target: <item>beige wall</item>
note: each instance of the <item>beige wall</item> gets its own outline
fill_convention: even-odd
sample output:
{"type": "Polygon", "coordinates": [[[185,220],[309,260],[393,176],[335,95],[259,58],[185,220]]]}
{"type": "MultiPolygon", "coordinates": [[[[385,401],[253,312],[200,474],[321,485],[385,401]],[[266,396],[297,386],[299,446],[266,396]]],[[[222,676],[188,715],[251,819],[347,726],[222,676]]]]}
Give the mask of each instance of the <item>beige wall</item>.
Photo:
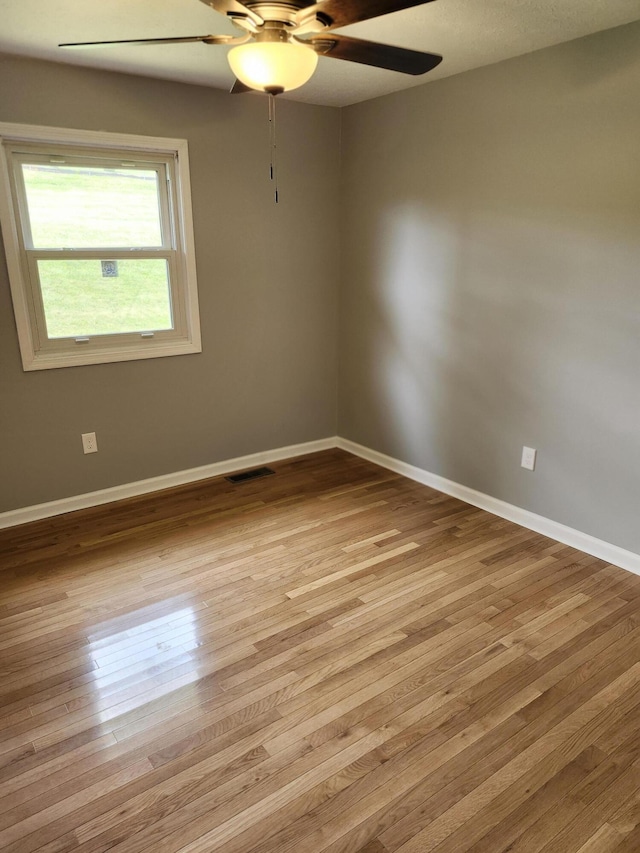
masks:
{"type": "Polygon", "coordinates": [[[184,138],[189,142],[197,268],[203,339],[203,354],[27,373],[22,372],[4,259],[0,242],[0,512],[260,451],[336,434],[336,307],[338,272],[339,111],[283,101],[279,104],[280,204],[276,208],[268,178],[267,101],[256,96],[233,97],[216,90],[4,56],[0,68],[0,121],[184,138]],[[100,453],[83,456],[80,434],[96,430],[100,453]]]}
{"type": "Polygon", "coordinates": [[[374,449],[640,553],[640,24],[634,24],[343,110],[343,286],[341,309],[339,434],[374,449]],[[519,466],[522,445],[539,448],[538,468],[531,474],[519,466]]]}

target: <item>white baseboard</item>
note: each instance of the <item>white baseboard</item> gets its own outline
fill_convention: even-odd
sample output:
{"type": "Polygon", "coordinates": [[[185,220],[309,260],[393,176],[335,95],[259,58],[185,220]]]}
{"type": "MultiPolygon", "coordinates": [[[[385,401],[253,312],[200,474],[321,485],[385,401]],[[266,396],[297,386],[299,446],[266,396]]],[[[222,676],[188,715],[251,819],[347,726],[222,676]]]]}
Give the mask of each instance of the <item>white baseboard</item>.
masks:
{"type": "Polygon", "coordinates": [[[587,534],[437,475],[375,451],[346,439],[337,438],[337,446],[346,451],[444,493],[537,532],[636,574],[640,576],[640,555],[591,536],[587,534]]]}
{"type": "Polygon", "coordinates": [[[0,513],[0,529],[6,528],[86,508],[100,505],[242,470],[310,453],[331,449],[337,447],[337,438],[328,438],[257,453],[139,481],[23,508],[0,513]]]}
{"type": "Polygon", "coordinates": [[[380,466],[558,541],[634,573],[640,576],[640,555],[521,508],[340,437],[330,437],[319,440],[266,451],[71,497],[0,513],[0,529],[141,495],[281,460],[337,447],[380,466]]]}

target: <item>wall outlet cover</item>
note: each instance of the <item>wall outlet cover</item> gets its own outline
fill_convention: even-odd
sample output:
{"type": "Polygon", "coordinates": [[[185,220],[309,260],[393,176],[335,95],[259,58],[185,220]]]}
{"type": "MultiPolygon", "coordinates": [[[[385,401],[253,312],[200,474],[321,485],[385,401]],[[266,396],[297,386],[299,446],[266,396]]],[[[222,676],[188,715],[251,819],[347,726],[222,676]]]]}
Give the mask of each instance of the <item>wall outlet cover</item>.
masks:
{"type": "Polygon", "coordinates": [[[90,433],[86,433],[81,435],[84,454],[96,453],[98,451],[96,433],[92,432],[90,433]]]}
{"type": "Polygon", "coordinates": [[[523,446],[521,462],[521,466],[526,469],[532,471],[535,469],[537,450],[529,447],[523,446]]]}

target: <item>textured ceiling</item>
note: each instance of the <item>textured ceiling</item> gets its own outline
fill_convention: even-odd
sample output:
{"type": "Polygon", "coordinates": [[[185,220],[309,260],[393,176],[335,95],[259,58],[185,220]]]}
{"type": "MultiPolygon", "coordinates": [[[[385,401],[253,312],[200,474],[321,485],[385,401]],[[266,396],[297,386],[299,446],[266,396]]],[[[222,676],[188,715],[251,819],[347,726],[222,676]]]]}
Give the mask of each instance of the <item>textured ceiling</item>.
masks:
{"type": "MultiPolygon", "coordinates": [[[[440,0],[432,3],[345,28],[340,32],[361,38],[443,54],[444,60],[438,68],[423,77],[414,77],[321,57],[316,75],[306,86],[285,96],[298,101],[335,106],[343,106],[492,63],[640,19],[640,0],[440,0]]],[[[134,46],[96,50],[66,51],[57,48],[57,42],[159,37],[236,32],[222,16],[195,0],[0,0],[0,51],[92,67],[104,68],[228,89],[234,81],[227,64],[225,47],[196,44],[157,46],[134,46]]]]}

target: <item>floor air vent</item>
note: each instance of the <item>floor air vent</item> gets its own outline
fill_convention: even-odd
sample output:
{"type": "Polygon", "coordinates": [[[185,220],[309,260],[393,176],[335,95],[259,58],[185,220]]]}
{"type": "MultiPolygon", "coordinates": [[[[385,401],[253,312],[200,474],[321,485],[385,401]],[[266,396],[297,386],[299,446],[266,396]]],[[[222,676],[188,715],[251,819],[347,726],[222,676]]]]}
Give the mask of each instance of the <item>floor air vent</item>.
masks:
{"type": "Polygon", "coordinates": [[[275,471],[267,467],[258,468],[242,472],[228,476],[225,479],[230,482],[235,484],[275,474],[275,471]]]}

